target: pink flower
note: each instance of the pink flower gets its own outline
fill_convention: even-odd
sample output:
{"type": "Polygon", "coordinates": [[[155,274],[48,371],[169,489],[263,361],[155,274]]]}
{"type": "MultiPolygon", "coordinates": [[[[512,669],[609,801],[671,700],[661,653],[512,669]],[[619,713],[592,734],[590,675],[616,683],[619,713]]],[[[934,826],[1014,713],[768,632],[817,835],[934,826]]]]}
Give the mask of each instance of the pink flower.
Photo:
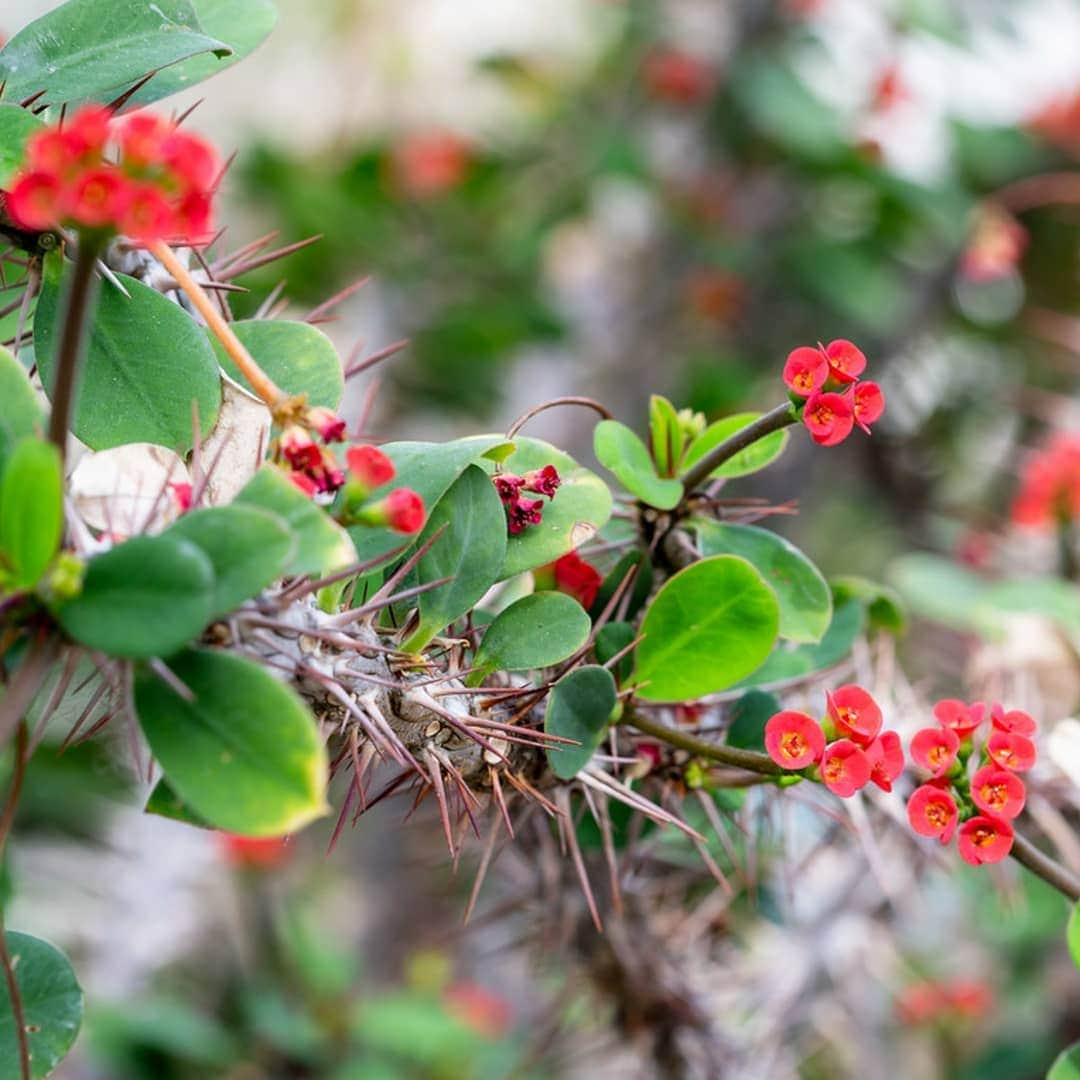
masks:
{"type": "Polygon", "coordinates": [[[955,801],[950,793],[935,785],[925,784],[916,789],[908,800],[907,809],[909,822],[913,830],[920,835],[930,837],[939,837],[941,844],[947,844],[955,831],[958,819],[958,809],[955,801]]]}
{"type": "Polygon", "coordinates": [[[865,356],[851,341],[839,339],[831,342],[823,351],[829,365],[829,373],[832,383],[845,385],[855,382],[865,369],[867,361],[865,356]]]}
{"type": "Polygon", "coordinates": [[[990,736],[986,745],[987,752],[992,761],[1000,767],[1013,772],[1021,772],[1029,770],[1034,766],[1037,755],[1034,743],[1026,737],[1009,732],[995,731],[990,736]]]}
{"type": "Polygon", "coordinates": [[[958,843],[959,852],[962,858],[971,865],[978,865],[998,862],[1005,858],[1012,849],[1014,838],[1013,828],[1006,821],[984,815],[969,818],[960,828],[958,843]]]}
{"type": "Polygon", "coordinates": [[[936,703],[933,709],[934,717],[943,728],[949,728],[961,739],[971,734],[982,723],[985,712],[985,705],[980,702],[968,705],[957,699],[945,699],[936,703]]]}
{"type": "Polygon", "coordinates": [[[1023,781],[1016,774],[992,764],[980,768],[973,776],[971,782],[971,796],[976,805],[987,814],[1000,818],[1013,819],[1021,813],[1025,804],[1026,793],[1023,781]]]}
{"type": "Polygon", "coordinates": [[[865,752],[849,739],[840,739],[830,744],[825,748],[820,767],[822,781],[829,790],[840,797],[849,797],[866,785],[870,778],[871,768],[870,761],[865,752]]]}
{"type": "Polygon", "coordinates": [[[522,479],[524,489],[531,492],[553,498],[561,483],[561,479],[555,466],[550,464],[540,469],[527,472],[522,479]]]}
{"type": "Polygon", "coordinates": [[[815,391],[806,402],[803,413],[803,422],[817,444],[825,446],[834,446],[845,440],[854,427],[854,413],[849,399],[841,394],[831,392],[825,393],[815,391]]]}
{"type": "Polygon", "coordinates": [[[885,402],[883,393],[877,383],[870,381],[857,383],[853,391],[853,402],[854,420],[863,432],[870,435],[870,425],[877,421],[883,413],[885,408],[885,402]]]}
{"type": "Polygon", "coordinates": [[[910,749],[913,760],[921,767],[930,771],[936,776],[942,776],[951,768],[960,746],[960,739],[952,728],[923,728],[916,733],[911,742],[910,749]]]}
{"type": "Polygon", "coordinates": [[[892,790],[892,784],[903,771],[905,763],[900,738],[896,731],[888,730],[881,733],[865,750],[871,766],[870,780],[887,793],[892,790]]]}
{"type": "Polygon", "coordinates": [[[1000,704],[996,703],[991,708],[991,721],[994,729],[1030,738],[1036,734],[1037,728],[1036,722],[1027,712],[1020,710],[1004,710],[1000,704]]]}
{"type": "Polygon", "coordinates": [[[783,371],[783,382],[794,393],[805,398],[822,388],[829,375],[829,366],[827,358],[819,349],[805,346],[796,348],[788,355],[783,371]]]}
{"type": "Polygon", "coordinates": [[[874,740],[881,728],[883,720],[881,710],[868,691],[856,685],[845,685],[826,695],[829,716],[841,734],[848,737],[864,748],[874,740]]]}
{"type": "Polygon", "coordinates": [[[770,758],[784,769],[793,770],[802,769],[819,761],[825,749],[825,735],[820,725],[809,715],[796,711],[783,711],[770,718],[765,727],[765,746],[770,758]]]}

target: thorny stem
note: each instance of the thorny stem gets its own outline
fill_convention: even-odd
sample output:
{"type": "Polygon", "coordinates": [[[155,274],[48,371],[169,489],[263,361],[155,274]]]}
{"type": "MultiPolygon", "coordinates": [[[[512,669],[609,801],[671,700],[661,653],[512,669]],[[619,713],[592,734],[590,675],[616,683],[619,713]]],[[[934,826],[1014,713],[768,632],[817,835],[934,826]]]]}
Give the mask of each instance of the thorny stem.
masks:
{"type": "Polygon", "coordinates": [[[766,754],[718,744],[671,728],[643,716],[639,711],[627,713],[626,723],[640,731],[672,746],[688,751],[694,755],[763,775],[780,776],[784,772],[766,754]]]}
{"type": "Polygon", "coordinates": [[[735,433],[696,462],[681,478],[685,494],[689,494],[702,484],[715,469],[757,441],[774,432],[795,423],[797,419],[794,408],[788,401],[771,410],[735,433]]]}
{"type": "Polygon", "coordinates": [[[177,257],[171,248],[163,241],[158,241],[150,245],[150,251],[169,272],[203,318],[210,330],[242,373],[258,397],[273,410],[289,398],[260,367],[237,337],[230,326],[204,289],[177,257]]]}
{"type": "Polygon", "coordinates": [[[57,360],[49,427],[49,440],[56,445],[63,463],[85,339],[97,289],[97,278],[94,271],[101,243],[96,237],[84,233],[80,235],[70,289],[68,296],[57,360]]]}

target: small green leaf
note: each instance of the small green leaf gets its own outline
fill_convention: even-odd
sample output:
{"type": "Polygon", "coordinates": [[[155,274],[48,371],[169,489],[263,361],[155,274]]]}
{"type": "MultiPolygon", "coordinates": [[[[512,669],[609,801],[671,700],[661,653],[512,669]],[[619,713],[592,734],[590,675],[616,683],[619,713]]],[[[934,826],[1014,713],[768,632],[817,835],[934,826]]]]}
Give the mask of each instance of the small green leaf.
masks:
{"type": "Polygon", "coordinates": [[[1070,953],[1076,966],[1080,969],[1080,901],[1073,906],[1067,928],[1067,941],[1070,953]]]}
{"type": "MultiPolygon", "coordinates": [[[[72,1047],[79,1032],[83,1013],[83,994],[68,958],[57,948],[44,940],[21,932],[7,931],[4,936],[20,993],[30,1052],[31,1074],[35,1080],[48,1076],[72,1047]]],[[[11,1000],[6,983],[0,979],[0,1075],[13,1078],[21,1075],[18,1042],[11,1000]]]]}
{"type": "Polygon", "coordinates": [[[671,577],[658,592],[647,609],[640,628],[643,639],[637,647],[635,681],[640,684],[639,696],[648,700],[671,701],[691,700],[725,689],[754,671],[767,657],[778,635],[779,607],[775,594],[751,563],[734,556],[723,555],[702,559],[671,577]]]}
{"type": "Polygon", "coordinates": [[[756,690],[750,690],[739,698],[731,708],[729,725],[726,732],[725,743],[731,747],[765,751],[764,732],[768,720],[781,710],[780,703],[773,695],[756,690]]]}
{"type": "MultiPolygon", "coordinates": [[[[310,405],[337,409],[344,389],[343,370],[334,345],[326,335],[315,326],[304,322],[266,319],[254,319],[233,322],[230,326],[256,362],[279,387],[290,395],[306,394],[310,405]]],[[[250,385],[215,337],[209,338],[221,366],[232,378],[249,390],[250,385]]]]}
{"type": "Polygon", "coordinates": [[[89,560],[81,594],[59,608],[56,615],[63,629],[77,642],[112,656],[139,658],[171,655],[200,634],[212,617],[214,578],[212,564],[199,548],[189,541],[163,536],[136,536],[89,560]]]}
{"type": "Polygon", "coordinates": [[[441,528],[442,533],[417,565],[419,584],[426,584],[444,578],[451,579],[444,584],[420,595],[418,604],[420,617],[418,629],[402,647],[407,651],[418,651],[437,633],[471,608],[496,581],[506,553],[506,521],[502,503],[490,479],[483,469],[470,465],[432,510],[419,542],[423,544],[441,528]]]}
{"type": "Polygon", "coordinates": [[[0,83],[6,82],[6,97],[16,102],[42,90],[47,91],[37,104],[56,104],[76,100],[102,100],[148,73],[203,52],[228,52],[228,46],[204,34],[189,0],[126,0],[121,5],[112,0],[69,0],[21,29],[0,52],[0,83]]]}
{"type": "MultiPolygon", "coordinates": [[[[786,445],[789,433],[785,428],[765,436],[731,458],[710,474],[712,478],[734,478],[754,473],[766,467],[779,457],[786,445]]],[[[760,417],[760,413],[748,412],[726,417],[711,424],[688,448],[683,463],[683,470],[687,469],[714,448],[760,417]]]]}
{"type": "MultiPolygon", "coordinates": [[[[595,640],[595,652],[598,663],[605,666],[615,656],[628,648],[636,636],[634,628],[629,622],[614,621],[605,624],[597,632],[595,640]]],[[[625,654],[615,665],[614,672],[617,680],[621,683],[628,679],[632,673],[634,659],[631,651],[625,654]]]]}
{"type": "Polygon", "coordinates": [[[731,554],[741,556],[754,565],[775,592],[780,606],[780,636],[798,642],[819,642],[828,628],[832,617],[832,594],[822,574],[802,552],[787,540],[765,529],[698,519],[693,523],[704,555],[731,554]]]}
{"type": "Polygon", "coordinates": [[[545,714],[544,727],[547,734],[576,740],[581,745],[555,744],[547,748],[547,757],[553,772],[561,779],[571,779],[586,765],[604,738],[617,700],[614,678],[606,669],[596,666],[587,666],[574,669],[556,683],[549,696],[545,714]]]}
{"type": "Polygon", "coordinates": [[[866,606],[870,628],[885,631],[894,635],[905,633],[907,620],[902,600],[894,590],[884,585],[859,576],[844,575],[831,578],[829,583],[836,605],[852,599],[858,600],[866,606]]]}
{"type": "Polygon", "coordinates": [[[191,511],[178,519],[163,535],[189,541],[201,549],[213,568],[214,577],[212,618],[231,612],[283,574],[297,547],[293,534],[280,516],[253,505],[232,505],[191,511]]]}
{"type": "Polygon", "coordinates": [[[259,507],[274,514],[284,522],[293,534],[296,546],[284,569],[288,576],[331,573],[355,562],[356,555],[349,537],[324,511],[296,488],[277,467],[267,465],[260,469],[236,497],[235,503],[259,507]]]}
{"type": "Polygon", "coordinates": [[[10,583],[16,590],[35,586],[56,555],[61,540],[63,524],[62,489],[62,466],[58,450],[52,444],[29,437],[16,446],[4,470],[0,490],[0,579],[4,577],[5,562],[9,570],[10,583]]]}
{"type": "MultiPolygon", "coordinates": [[[[132,277],[117,275],[130,296],[125,296],[111,283],[103,283],[94,314],[72,426],[73,433],[96,451],[134,442],[152,442],[184,454],[193,447],[193,402],[197,408],[201,431],[209,431],[217,419],[221,398],[221,379],[215,356],[204,332],[179,305],[132,277]]],[[[55,377],[55,350],[60,334],[63,261],[57,251],[45,258],[42,285],[35,317],[35,357],[47,392],[51,393],[55,377]]]]}
{"type": "Polygon", "coordinates": [[[204,818],[192,811],[164,777],[154,787],[144,807],[144,813],[152,814],[201,828],[208,829],[212,827],[204,818]]]}
{"type": "Polygon", "coordinates": [[[34,435],[42,427],[42,411],[26,370],[8,350],[0,347],[0,477],[3,471],[4,464],[14,444],[24,437],[34,435]]]}
{"type": "Polygon", "coordinates": [[[651,395],[650,400],[650,432],[653,458],[656,465],[656,472],[662,477],[674,477],[679,467],[683,451],[683,435],[677,412],[671,402],[659,395],[651,395]]]}
{"type": "Polygon", "coordinates": [[[150,670],[138,670],[135,680],[135,706],[143,732],[170,785],[188,808],[217,828],[248,835],[278,835],[295,831],[326,811],[327,755],[313,720],[296,693],[252,661],[224,653],[190,650],[169,659],[169,668],[195,697],[189,702],[150,670]]]}
{"type": "Polygon", "coordinates": [[[0,188],[6,188],[15,172],[23,163],[26,140],[35,130],[43,126],[43,121],[28,109],[22,108],[15,104],[0,103],[0,188]]]}
{"type": "Polygon", "coordinates": [[[657,475],[657,469],[645,445],[629,427],[613,420],[602,420],[596,427],[594,434],[594,449],[597,459],[618,478],[627,491],[649,505],[664,510],[670,510],[678,504],[683,494],[682,483],[673,479],[663,479],[657,475]]]}
{"type": "Polygon", "coordinates": [[[588,638],[591,627],[589,616],[573,598],[558,592],[545,591],[525,596],[513,603],[495,618],[486,631],[475,656],[474,665],[488,671],[497,670],[514,671],[545,668],[568,658],[584,645],[588,638]]]}
{"type": "Polygon", "coordinates": [[[1053,1063],[1047,1075],[1046,1080],[1080,1080],[1080,1041],[1062,1051],[1053,1063]]]}

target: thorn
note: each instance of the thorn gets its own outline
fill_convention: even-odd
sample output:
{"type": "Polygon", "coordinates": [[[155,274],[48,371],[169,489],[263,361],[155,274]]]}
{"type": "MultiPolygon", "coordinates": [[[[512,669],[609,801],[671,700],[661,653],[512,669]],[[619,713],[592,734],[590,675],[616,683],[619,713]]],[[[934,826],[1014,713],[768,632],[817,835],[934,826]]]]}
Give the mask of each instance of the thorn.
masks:
{"type": "Polygon", "coordinates": [[[22,108],[27,109],[36,102],[47,92],[47,88],[43,88],[43,89],[31,95],[20,102],[19,105],[22,108]]]}
{"type": "Polygon", "coordinates": [[[105,106],[108,109],[114,114],[118,112],[136,92],[145,86],[157,73],[159,69],[155,69],[143,77],[117,98],[105,106]]]}
{"type": "Polygon", "coordinates": [[[437,799],[445,837],[451,856],[455,856],[455,846],[441,770],[438,762],[430,749],[426,748],[421,752],[427,765],[432,786],[437,799]]]}
{"type": "Polygon", "coordinates": [[[97,269],[101,276],[119,291],[127,298],[130,299],[130,294],[124,285],[102,259],[98,259],[96,265],[97,269]]]}
{"type": "Polygon", "coordinates": [[[493,820],[466,908],[463,917],[463,925],[467,925],[472,915],[484,880],[491,862],[501,823],[501,817],[496,813],[492,815],[493,820]]]}
{"type": "Polygon", "coordinates": [[[287,283],[285,279],[281,279],[274,287],[259,306],[252,318],[261,319],[266,318],[276,302],[281,295],[287,283]]]}
{"type": "Polygon", "coordinates": [[[350,362],[345,369],[343,377],[347,380],[369,369],[380,362],[391,357],[406,348],[410,343],[410,339],[402,339],[360,361],[353,362],[350,356],[350,362]]]}
{"type": "Polygon", "coordinates": [[[570,812],[568,788],[557,788],[556,796],[557,802],[565,817],[565,833],[575,868],[577,872],[591,917],[597,932],[602,934],[604,931],[577,838],[575,824],[570,812]]]}
{"type": "Polygon", "coordinates": [[[370,282],[371,276],[367,275],[348,285],[314,308],[303,318],[304,322],[313,323],[321,321],[323,316],[327,314],[333,308],[370,282]]]}
{"type": "Polygon", "coordinates": [[[323,234],[319,234],[252,258],[238,264],[233,264],[217,275],[220,279],[228,281],[245,274],[259,267],[286,257],[321,240],[323,234]]]}

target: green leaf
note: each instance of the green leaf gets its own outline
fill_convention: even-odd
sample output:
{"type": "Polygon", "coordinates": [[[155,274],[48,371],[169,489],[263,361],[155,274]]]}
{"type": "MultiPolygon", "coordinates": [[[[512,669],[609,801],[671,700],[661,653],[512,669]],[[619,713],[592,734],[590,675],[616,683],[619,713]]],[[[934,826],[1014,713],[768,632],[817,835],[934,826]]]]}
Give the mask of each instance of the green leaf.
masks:
{"type": "Polygon", "coordinates": [[[515,671],[545,668],[568,658],[584,645],[590,633],[591,623],[587,614],[573,598],[559,592],[545,591],[525,596],[513,603],[495,618],[486,631],[475,656],[474,665],[489,671],[496,670],[515,671]]]}
{"type": "Polygon", "coordinates": [[[116,1071],[107,1071],[107,1075],[128,1076],[133,1052],[139,1057],[203,1067],[196,1075],[217,1075],[216,1069],[225,1070],[240,1054],[240,1048],[228,1028],[217,1020],[198,1011],[182,1000],[158,995],[139,994],[116,1005],[96,1004],[93,1009],[89,1028],[92,1035],[95,1057],[105,1057],[116,1071]]]}
{"type": "Polygon", "coordinates": [[[594,434],[594,451],[598,460],[617,477],[628,492],[647,504],[663,510],[673,509],[681,500],[683,493],[682,485],[678,480],[661,478],[646,446],[630,428],[614,420],[604,420],[597,424],[594,434]]]}
{"type": "Polygon", "coordinates": [[[606,734],[617,699],[614,679],[610,672],[600,666],[583,666],[570,672],[556,683],[549,696],[543,725],[547,734],[575,740],[582,745],[555,744],[546,750],[549,763],[556,776],[564,780],[574,777],[588,762],[606,734]]]}
{"type": "MultiPolygon", "coordinates": [[[[735,478],[751,474],[764,468],[778,458],[785,448],[789,433],[785,428],[766,436],[729,459],[710,474],[712,478],[735,478]]],[[[761,413],[747,412],[726,417],[711,424],[688,448],[682,466],[686,470],[715,447],[719,445],[760,417],[761,413]]]]}
{"type": "Polygon", "coordinates": [[[1067,941],[1070,954],[1076,966],[1080,969],[1080,901],[1073,906],[1067,928],[1067,941]]]}
{"type": "Polygon", "coordinates": [[[852,599],[858,600],[866,606],[871,629],[879,629],[898,636],[905,632],[907,619],[902,600],[894,590],[884,585],[859,576],[843,575],[829,579],[835,604],[840,604],[852,599]]]}
{"type": "Polygon", "coordinates": [[[484,469],[470,465],[433,509],[420,539],[421,546],[441,528],[442,533],[417,565],[419,584],[426,584],[444,578],[451,578],[445,584],[419,595],[419,627],[403,646],[406,651],[419,651],[437,633],[471,608],[496,581],[506,553],[506,522],[502,502],[484,469]]]}
{"type": "Polygon", "coordinates": [[[194,8],[205,33],[226,44],[232,53],[224,58],[211,54],[201,54],[160,71],[129,99],[129,106],[144,105],[190,87],[225,70],[251,53],[269,34],[275,25],[277,14],[271,0],[194,0],[194,8]]]}
{"type": "MultiPolygon", "coordinates": [[[[542,524],[528,527],[519,534],[509,537],[505,562],[498,578],[504,579],[552,562],[578,547],[597,533],[610,517],[613,500],[609,488],[599,476],[581,466],[571,457],[544,441],[519,436],[514,439],[518,449],[505,460],[505,471],[520,474],[552,464],[559,472],[562,482],[553,499],[544,503],[542,524]]],[[[494,469],[487,460],[480,462],[485,468],[494,469]]]]}
{"type": "Polygon", "coordinates": [[[651,395],[650,400],[650,430],[653,459],[656,465],[656,472],[663,477],[673,477],[677,472],[682,455],[684,439],[677,412],[671,402],[659,395],[651,395]]]}
{"type": "Polygon", "coordinates": [[[165,778],[159,780],[152,790],[144,807],[144,812],[201,828],[208,829],[212,827],[205,819],[190,809],[185,801],[180,797],[165,778]]]}
{"type": "Polygon", "coordinates": [[[743,679],[738,685],[743,687],[770,686],[801,678],[839,663],[850,653],[855,641],[863,630],[865,619],[865,608],[858,601],[848,601],[835,607],[829,629],[819,643],[796,645],[786,642],[776,647],[764,663],[747,678],[743,679]]]}
{"type": "Polygon", "coordinates": [[[62,465],[58,449],[52,444],[29,437],[17,444],[5,468],[0,486],[0,581],[6,564],[10,571],[10,583],[16,590],[35,586],[56,555],[61,540],[63,524],[62,489],[62,465]]]}
{"type": "Polygon", "coordinates": [[[725,737],[725,743],[732,747],[762,751],[765,750],[764,733],[767,722],[772,716],[781,711],[781,704],[773,695],[757,690],[750,690],[739,698],[731,708],[729,725],[725,737]]]}
{"type": "MultiPolygon", "coordinates": [[[[636,635],[631,622],[614,621],[605,624],[597,632],[594,645],[597,662],[605,666],[615,656],[627,648],[633,641],[636,635]]],[[[615,665],[614,672],[617,679],[620,683],[629,678],[633,669],[633,657],[632,652],[624,655],[615,665]]]]}
{"type": "Polygon", "coordinates": [[[349,536],[324,511],[296,488],[277,467],[268,465],[261,468],[236,497],[234,502],[261,508],[274,514],[288,526],[296,542],[295,550],[286,563],[284,573],[291,577],[309,574],[326,574],[348,566],[357,559],[349,536]]]}
{"type": "Polygon", "coordinates": [[[798,642],[819,642],[827,630],[832,618],[832,596],[828,585],[817,567],[797,548],[785,539],[765,529],[700,519],[694,522],[704,556],[731,554],[741,556],[755,566],[776,594],[780,607],[779,636],[798,642]]]}
{"type": "MultiPolygon", "coordinates": [[[[82,1022],[83,994],[68,958],[52,944],[25,933],[7,930],[5,937],[20,994],[28,1039],[31,1063],[31,1075],[36,1079],[48,1076],[74,1044],[82,1022]]],[[[21,1075],[17,1034],[10,995],[5,981],[0,980],[0,1075],[14,1078],[21,1075]]]]}
{"type": "Polygon", "coordinates": [[[56,104],[76,100],[103,100],[152,71],[204,52],[228,53],[228,46],[204,34],[189,0],[127,0],[119,4],[112,0],[69,0],[17,32],[0,53],[0,82],[6,81],[5,97],[16,102],[45,89],[37,104],[56,104]]]}
{"type": "Polygon", "coordinates": [[[1046,1080],[1080,1080],[1080,1042],[1077,1042],[1063,1051],[1054,1061],[1047,1075],[1046,1080]]]}
{"type": "Polygon", "coordinates": [[[756,670],[767,657],[778,635],[779,609],[776,595],[749,561],[724,554],[700,560],[671,577],[658,592],[647,609],[639,631],[645,636],[636,649],[638,695],[647,700],[670,701],[690,700],[725,689],[756,670]]]}
{"type": "Polygon", "coordinates": [[[28,109],[24,109],[15,104],[0,104],[0,188],[6,188],[15,172],[23,163],[26,141],[35,130],[43,126],[43,121],[28,109]]]}
{"type": "Polygon", "coordinates": [[[136,536],[89,560],[81,594],[60,607],[56,614],[63,629],[77,642],[112,656],[139,658],[171,655],[200,634],[212,617],[214,580],[212,564],[199,548],[189,541],[163,536],[136,536]]]}
{"type": "MultiPolygon", "coordinates": [[[[41,409],[26,370],[8,350],[0,347],[0,477],[9,453],[16,442],[25,437],[33,435],[41,428],[43,420],[41,409]]],[[[0,133],[0,146],[2,146],[2,133],[0,133]]]]}
{"type": "Polygon", "coordinates": [[[189,541],[203,551],[212,566],[214,575],[212,618],[229,613],[283,575],[298,545],[282,517],[253,505],[232,505],[191,511],[178,519],[163,535],[189,541]]]}
{"type": "MultiPolygon", "coordinates": [[[[231,327],[257,363],[280,388],[290,395],[306,394],[310,405],[337,409],[344,389],[343,370],[335,348],[329,338],[315,326],[303,322],[265,319],[232,322],[231,327]]],[[[250,391],[250,385],[216,339],[210,336],[209,341],[222,368],[235,380],[250,391]]]]}
{"type": "MultiPolygon", "coordinates": [[[[193,446],[192,405],[197,405],[200,429],[205,432],[216,422],[221,400],[221,381],[216,359],[204,332],[181,307],[136,279],[117,274],[129,297],[107,281],[101,288],[93,319],[72,426],[73,433],[96,451],[134,442],[153,442],[183,454],[193,446]]],[[[46,257],[35,322],[35,355],[46,390],[51,395],[55,374],[55,351],[60,338],[62,258],[57,252],[46,257]]]]}
{"type": "Polygon", "coordinates": [[[326,812],[327,761],[325,748],[313,720],[297,694],[256,663],[227,653],[189,650],[170,659],[169,668],[195,697],[190,702],[149,670],[138,670],[135,680],[135,704],[140,723],[152,751],[173,788],[190,810],[217,828],[248,835],[271,836],[295,831],[326,812]]]}

